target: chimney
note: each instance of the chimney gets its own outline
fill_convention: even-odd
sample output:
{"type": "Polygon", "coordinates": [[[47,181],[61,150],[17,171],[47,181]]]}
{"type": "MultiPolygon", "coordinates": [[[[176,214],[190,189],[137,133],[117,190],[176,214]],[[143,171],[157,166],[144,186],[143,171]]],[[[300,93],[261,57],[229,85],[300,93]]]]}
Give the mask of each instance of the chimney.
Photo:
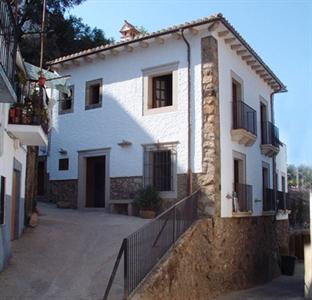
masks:
{"type": "Polygon", "coordinates": [[[123,25],[121,29],[120,28],[121,37],[121,41],[124,41],[129,39],[133,39],[142,33],[136,28],[136,27],[125,20],[123,25]]]}

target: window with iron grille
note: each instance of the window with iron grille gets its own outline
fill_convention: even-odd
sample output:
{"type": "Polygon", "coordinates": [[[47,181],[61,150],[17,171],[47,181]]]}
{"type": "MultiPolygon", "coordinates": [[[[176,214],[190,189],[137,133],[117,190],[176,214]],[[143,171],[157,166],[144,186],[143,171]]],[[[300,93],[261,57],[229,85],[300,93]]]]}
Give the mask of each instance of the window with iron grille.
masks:
{"type": "Polygon", "coordinates": [[[175,191],[176,167],[176,146],[171,144],[163,144],[157,145],[151,145],[145,146],[144,153],[144,186],[153,185],[158,191],[163,192],[170,192],[175,191]]]}
{"type": "Polygon", "coordinates": [[[5,177],[1,176],[0,179],[0,224],[4,224],[4,214],[5,198],[5,177]]]}
{"type": "Polygon", "coordinates": [[[167,74],[169,75],[165,75],[154,77],[153,78],[153,99],[152,108],[157,108],[161,107],[170,106],[172,105],[172,74],[167,74]]]}
{"type": "Polygon", "coordinates": [[[69,96],[67,93],[62,93],[61,96],[59,107],[59,113],[61,114],[73,112],[74,91],[74,86],[69,86],[70,94],[69,96]]]}

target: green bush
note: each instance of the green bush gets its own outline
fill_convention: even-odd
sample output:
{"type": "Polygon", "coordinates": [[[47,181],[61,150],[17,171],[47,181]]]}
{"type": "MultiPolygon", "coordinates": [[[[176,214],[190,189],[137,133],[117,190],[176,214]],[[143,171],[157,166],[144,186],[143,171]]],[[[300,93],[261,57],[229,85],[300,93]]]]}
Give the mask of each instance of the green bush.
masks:
{"type": "Polygon", "coordinates": [[[159,206],[160,200],[159,192],[152,186],[149,185],[139,190],[134,202],[140,209],[144,209],[157,210],[159,206]]]}

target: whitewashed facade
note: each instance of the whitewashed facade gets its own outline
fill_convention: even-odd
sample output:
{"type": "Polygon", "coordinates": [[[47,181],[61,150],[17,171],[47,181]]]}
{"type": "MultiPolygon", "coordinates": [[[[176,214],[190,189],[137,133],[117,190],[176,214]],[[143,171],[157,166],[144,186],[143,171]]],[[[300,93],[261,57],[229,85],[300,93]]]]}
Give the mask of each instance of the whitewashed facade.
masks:
{"type": "MultiPolygon", "coordinates": [[[[171,193],[163,193],[164,198],[179,198],[179,192],[186,183],[181,178],[188,173],[188,151],[191,152],[191,172],[196,175],[202,172],[203,158],[202,50],[201,45],[202,39],[211,35],[217,40],[218,50],[219,93],[221,184],[221,217],[233,217],[233,209],[234,155],[244,156],[244,183],[252,186],[252,203],[247,215],[259,216],[263,214],[263,196],[262,171],[263,165],[268,166],[269,178],[268,188],[273,189],[273,155],[264,155],[262,150],[260,105],[261,101],[267,105],[267,121],[272,121],[271,110],[271,95],[280,83],[270,72],[272,82],[265,81],[266,77],[261,77],[257,71],[267,68],[262,61],[249,62],[255,53],[244,44],[236,48],[237,40],[233,32],[222,23],[214,27],[211,19],[207,18],[207,22],[194,22],[183,33],[190,46],[190,85],[191,149],[188,148],[188,71],[187,48],[178,27],[176,32],[163,30],[155,35],[125,41],[112,47],[101,47],[58,59],[50,63],[62,74],[71,76],[70,83],[73,87],[73,100],[71,109],[66,113],[60,113],[60,103],[54,107],[53,127],[50,138],[51,144],[48,157],[48,168],[49,178],[53,186],[64,185],[58,191],[66,188],[66,182],[71,182],[75,197],[82,197],[79,192],[86,192],[81,186],[81,176],[85,176],[81,163],[87,156],[82,153],[93,153],[106,156],[106,186],[105,203],[106,208],[112,196],[116,178],[127,180],[132,177],[144,184],[144,146],[152,144],[167,144],[174,145],[176,153],[171,193]],[[231,132],[233,128],[232,107],[233,96],[232,83],[233,79],[241,84],[241,99],[256,111],[256,135],[251,139],[253,144],[247,146],[234,141],[231,132]],[[166,107],[147,108],[150,95],[151,77],[172,73],[172,104],[166,107]],[[92,109],[86,106],[86,91],[87,82],[100,79],[100,91],[101,103],[92,109]],[[60,159],[68,159],[67,169],[60,170],[60,159]],[[242,59],[242,54],[250,54],[251,58],[242,59]],[[248,49],[240,54],[236,51],[248,49]]],[[[286,155],[283,150],[277,157],[278,187],[281,187],[281,176],[286,174],[286,155]]],[[[84,199],[78,200],[76,206],[80,208],[85,207],[84,199]]]]}

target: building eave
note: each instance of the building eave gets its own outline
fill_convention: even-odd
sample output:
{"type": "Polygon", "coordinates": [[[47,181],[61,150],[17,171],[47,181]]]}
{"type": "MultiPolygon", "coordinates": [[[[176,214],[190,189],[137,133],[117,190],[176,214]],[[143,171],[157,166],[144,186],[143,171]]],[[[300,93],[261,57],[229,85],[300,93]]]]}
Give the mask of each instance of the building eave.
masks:
{"type": "MultiPolygon", "coordinates": [[[[222,13],[205,18],[175,26],[155,32],[149,34],[141,35],[135,38],[124,41],[122,41],[112,44],[100,46],[58,58],[54,60],[47,62],[47,66],[53,66],[65,63],[92,55],[99,55],[103,52],[109,52],[113,54],[119,48],[129,48],[131,44],[139,43],[143,43],[151,39],[159,38],[162,36],[176,34],[183,30],[210,24],[212,23],[217,24],[221,23],[231,34],[247,51],[250,56],[261,66],[261,70],[268,74],[268,79],[264,78],[265,81],[272,79],[275,85],[268,83],[274,92],[285,92],[287,91],[286,87],[273,72],[264,62],[256,52],[236,30],[223,16],[222,13]]],[[[208,30],[213,25],[213,24],[208,27],[208,30]]],[[[258,75],[262,78],[265,76],[258,75]]]]}

